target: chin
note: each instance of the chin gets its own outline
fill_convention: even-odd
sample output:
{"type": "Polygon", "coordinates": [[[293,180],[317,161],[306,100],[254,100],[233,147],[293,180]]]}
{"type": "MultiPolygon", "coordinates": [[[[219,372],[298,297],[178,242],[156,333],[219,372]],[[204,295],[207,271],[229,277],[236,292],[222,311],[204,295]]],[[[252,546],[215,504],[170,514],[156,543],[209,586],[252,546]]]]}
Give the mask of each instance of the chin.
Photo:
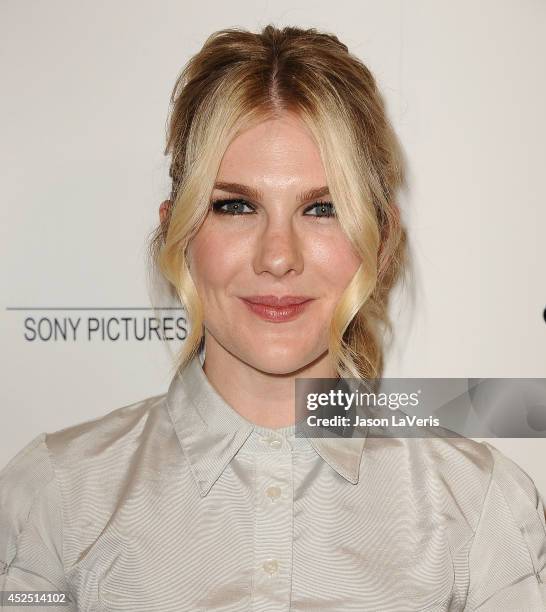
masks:
{"type": "Polygon", "coordinates": [[[284,349],[275,350],[256,350],[256,352],[249,354],[248,349],[244,351],[249,359],[245,360],[253,367],[269,374],[280,374],[278,375],[290,374],[307,366],[313,362],[316,357],[312,352],[299,349],[284,349]]]}
{"type": "Polygon", "coordinates": [[[278,362],[272,363],[264,363],[260,362],[260,363],[253,364],[253,367],[265,373],[275,375],[288,375],[307,365],[303,363],[299,363],[294,367],[287,363],[282,364],[278,362]]]}

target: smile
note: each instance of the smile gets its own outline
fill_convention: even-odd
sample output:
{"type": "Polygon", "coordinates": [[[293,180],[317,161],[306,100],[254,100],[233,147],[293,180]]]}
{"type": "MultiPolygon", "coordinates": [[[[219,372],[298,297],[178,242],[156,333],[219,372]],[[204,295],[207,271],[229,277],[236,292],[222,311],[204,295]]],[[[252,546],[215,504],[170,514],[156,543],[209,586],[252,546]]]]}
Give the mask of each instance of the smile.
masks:
{"type": "Polygon", "coordinates": [[[253,303],[241,298],[241,300],[247,307],[250,311],[266,321],[279,323],[283,322],[287,322],[295,319],[301,315],[313,300],[311,299],[298,304],[279,306],[277,307],[269,305],[253,303]]]}

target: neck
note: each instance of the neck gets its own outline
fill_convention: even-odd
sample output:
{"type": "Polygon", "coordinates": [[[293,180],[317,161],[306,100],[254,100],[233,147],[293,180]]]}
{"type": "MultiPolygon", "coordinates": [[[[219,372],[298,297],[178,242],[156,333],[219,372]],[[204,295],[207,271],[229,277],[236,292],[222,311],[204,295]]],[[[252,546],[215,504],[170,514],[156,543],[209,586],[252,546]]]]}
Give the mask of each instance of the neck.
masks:
{"type": "Polygon", "coordinates": [[[246,362],[227,351],[210,336],[206,336],[206,354],[203,369],[210,383],[229,405],[247,420],[257,425],[269,428],[286,427],[295,423],[295,378],[337,378],[337,374],[333,368],[327,350],[318,358],[295,371],[286,373],[273,373],[262,370],[246,362]]]}

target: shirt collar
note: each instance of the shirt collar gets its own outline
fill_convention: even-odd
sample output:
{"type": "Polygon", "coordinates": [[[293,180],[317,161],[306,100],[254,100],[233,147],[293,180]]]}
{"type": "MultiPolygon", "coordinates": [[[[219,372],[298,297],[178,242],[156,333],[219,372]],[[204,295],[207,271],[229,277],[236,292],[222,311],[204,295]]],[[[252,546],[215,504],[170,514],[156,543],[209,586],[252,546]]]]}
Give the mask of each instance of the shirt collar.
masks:
{"type": "MultiPolygon", "coordinates": [[[[201,353],[194,356],[183,369],[177,371],[171,382],[167,393],[166,404],[176,433],[201,495],[205,496],[253,431],[275,433],[283,430],[268,429],[255,425],[244,418],[227,403],[211,384],[202,367],[203,357],[201,353]]],[[[354,485],[358,482],[362,454],[366,437],[351,438],[305,437],[317,454],[339,474],[354,485]]]]}

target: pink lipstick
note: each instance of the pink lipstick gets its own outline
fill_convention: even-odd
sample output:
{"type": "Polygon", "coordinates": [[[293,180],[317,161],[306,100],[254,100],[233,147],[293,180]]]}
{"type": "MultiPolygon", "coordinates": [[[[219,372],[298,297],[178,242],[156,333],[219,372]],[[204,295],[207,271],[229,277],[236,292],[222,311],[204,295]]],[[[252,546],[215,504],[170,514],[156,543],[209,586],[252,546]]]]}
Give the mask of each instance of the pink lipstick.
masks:
{"type": "Polygon", "coordinates": [[[310,298],[306,296],[287,296],[279,297],[271,295],[265,295],[261,296],[249,296],[241,298],[250,311],[264,319],[270,322],[285,322],[293,320],[299,316],[307,307],[314,298],[310,298]]]}

